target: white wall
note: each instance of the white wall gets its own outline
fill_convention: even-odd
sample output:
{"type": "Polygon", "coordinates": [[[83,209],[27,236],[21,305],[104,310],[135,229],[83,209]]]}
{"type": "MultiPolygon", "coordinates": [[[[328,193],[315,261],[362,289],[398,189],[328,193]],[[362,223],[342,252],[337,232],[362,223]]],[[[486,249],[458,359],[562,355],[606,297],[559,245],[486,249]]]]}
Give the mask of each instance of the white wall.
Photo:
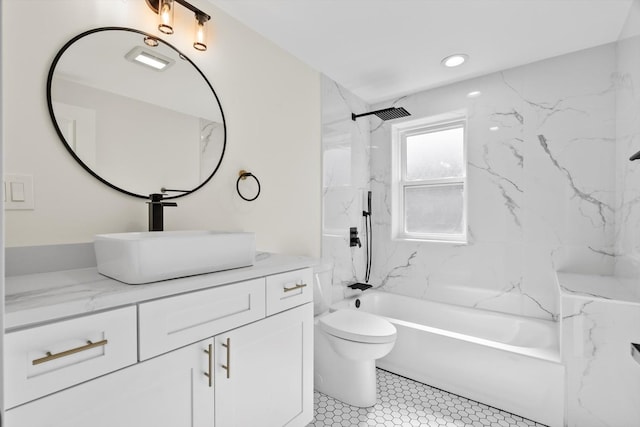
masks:
{"type": "MultiPolygon", "coordinates": [[[[4,288],[5,273],[4,238],[5,232],[4,211],[0,211],[0,277],[0,331],[4,331],[4,294],[5,296],[4,288]]],[[[2,161],[4,157],[2,149],[5,143],[4,118],[4,101],[0,105],[0,174],[2,174],[4,169],[4,162],[2,161]]],[[[0,333],[0,376],[5,379],[4,370],[4,333],[0,333]]],[[[0,381],[0,425],[4,425],[4,381],[0,381]]],[[[0,66],[0,93],[3,93],[5,87],[3,79],[3,71],[0,66]]],[[[4,5],[0,1],[0,22],[3,22],[4,12],[4,5]]],[[[0,58],[3,58],[4,47],[0,44],[0,58]]]]}
{"type": "MultiPolygon", "coordinates": [[[[175,34],[165,39],[189,56],[210,80],[220,99],[227,121],[228,134],[227,151],[220,170],[210,183],[194,194],[178,200],[179,207],[165,211],[165,229],[211,229],[256,231],[258,250],[320,256],[321,216],[320,82],[318,73],[205,1],[192,2],[212,16],[208,52],[200,53],[192,48],[193,15],[179,5],[176,10],[175,34]],[[244,202],[235,194],[235,183],[239,169],[251,171],[261,180],[262,195],[253,203],[244,202]]],[[[47,72],[56,52],[72,37],[88,29],[103,26],[126,26],[157,34],[155,17],[144,1],[132,0],[31,0],[5,0],[2,27],[2,64],[4,76],[5,172],[34,175],[35,211],[6,211],[6,243],[8,247],[90,241],[96,233],[146,230],[147,212],[144,201],[115,192],[90,176],[71,158],[57,138],[46,109],[45,89],[47,72]]]]}

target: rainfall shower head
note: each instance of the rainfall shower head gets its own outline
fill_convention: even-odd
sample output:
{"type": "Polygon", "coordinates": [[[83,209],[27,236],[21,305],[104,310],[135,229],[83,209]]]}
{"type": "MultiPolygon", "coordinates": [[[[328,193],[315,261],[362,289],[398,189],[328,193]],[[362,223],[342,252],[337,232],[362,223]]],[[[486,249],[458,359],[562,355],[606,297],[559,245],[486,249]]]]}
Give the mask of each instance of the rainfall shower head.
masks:
{"type": "Polygon", "coordinates": [[[400,108],[392,107],[390,108],[387,108],[357,115],[352,113],[352,119],[354,122],[357,118],[371,115],[375,115],[383,121],[395,119],[408,116],[411,114],[401,107],[400,108]]]}

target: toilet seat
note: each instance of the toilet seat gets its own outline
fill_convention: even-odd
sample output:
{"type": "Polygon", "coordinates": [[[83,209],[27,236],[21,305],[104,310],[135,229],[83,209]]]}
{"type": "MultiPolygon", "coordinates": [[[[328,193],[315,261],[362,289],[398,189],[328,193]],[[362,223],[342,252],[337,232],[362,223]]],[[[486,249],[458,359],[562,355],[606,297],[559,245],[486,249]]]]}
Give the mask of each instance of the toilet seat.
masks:
{"type": "Polygon", "coordinates": [[[352,341],[366,343],[389,343],[395,340],[397,332],[395,326],[385,319],[368,313],[349,309],[341,309],[324,316],[319,319],[319,324],[323,331],[336,337],[352,341]]]}

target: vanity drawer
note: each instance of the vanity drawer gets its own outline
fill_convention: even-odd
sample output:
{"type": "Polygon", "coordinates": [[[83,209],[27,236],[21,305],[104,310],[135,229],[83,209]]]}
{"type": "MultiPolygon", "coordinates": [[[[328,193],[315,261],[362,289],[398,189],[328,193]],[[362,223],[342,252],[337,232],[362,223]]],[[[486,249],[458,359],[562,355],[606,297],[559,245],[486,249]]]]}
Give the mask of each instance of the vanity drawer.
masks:
{"type": "Polygon", "coordinates": [[[311,268],[298,270],[266,277],[266,293],[267,303],[266,307],[267,315],[271,315],[308,302],[312,301],[313,291],[313,277],[311,268]]]}
{"type": "Polygon", "coordinates": [[[137,359],[136,315],[135,306],[128,307],[8,333],[5,337],[5,347],[6,407],[10,408],[79,383],[136,363],[137,359]]]}
{"type": "Polygon", "coordinates": [[[261,278],[227,285],[139,304],[139,359],[145,360],[183,346],[260,319],[265,318],[265,279],[261,278]]]}

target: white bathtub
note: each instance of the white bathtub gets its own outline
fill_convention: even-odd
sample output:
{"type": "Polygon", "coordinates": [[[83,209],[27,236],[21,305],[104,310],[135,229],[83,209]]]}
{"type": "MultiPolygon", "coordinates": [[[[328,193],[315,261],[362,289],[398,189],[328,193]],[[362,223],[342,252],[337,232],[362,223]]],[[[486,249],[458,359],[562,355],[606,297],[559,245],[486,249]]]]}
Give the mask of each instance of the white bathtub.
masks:
{"type": "Polygon", "coordinates": [[[344,308],[363,310],[386,318],[396,326],[398,333],[396,344],[390,354],[378,361],[377,366],[383,369],[536,421],[551,426],[562,426],[564,417],[564,366],[560,363],[558,325],[553,322],[422,300],[379,291],[368,291],[359,296],[360,307],[356,309],[356,298],[345,300],[332,306],[333,310],[344,308]]]}

